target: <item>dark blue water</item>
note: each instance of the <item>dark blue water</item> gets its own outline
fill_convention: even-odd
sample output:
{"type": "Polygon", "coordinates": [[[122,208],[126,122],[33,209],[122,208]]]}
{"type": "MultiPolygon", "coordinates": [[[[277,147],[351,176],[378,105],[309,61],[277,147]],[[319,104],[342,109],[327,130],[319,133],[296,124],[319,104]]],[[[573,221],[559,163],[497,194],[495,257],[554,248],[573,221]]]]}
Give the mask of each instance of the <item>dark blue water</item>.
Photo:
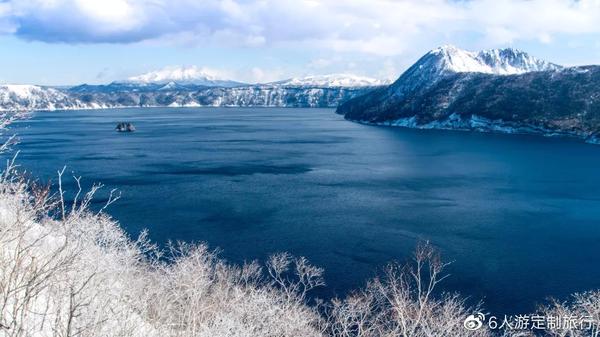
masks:
{"type": "Polygon", "coordinates": [[[524,313],[549,296],[564,298],[572,292],[600,287],[600,147],[571,141],[533,137],[441,131],[424,131],[366,126],[347,122],[331,110],[307,109],[136,109],[56,112],[39,112],[30,120],[19,122],[14,129],[21,136],[19,163],[37,177],[50,180],[64,164],[87,182],[101,182],[122,192],[122,199],[109,210],[133,236],[146,227],[157,242],[171,240],[204,241],[223,250],[222,256],[234,262],[263,258],[281,250],[305,256],[316,264],[325,267],[328,287],[321,295],[341,294],[361,286],[390,260],[406,260],[419,239],[431,240],[453,264],[444,288],[484,300],[487,308],[497,313],[524,313]],[[139,130],[132,134],[117,134],[113,129],[118,121],[132,121],[139,130]]]}

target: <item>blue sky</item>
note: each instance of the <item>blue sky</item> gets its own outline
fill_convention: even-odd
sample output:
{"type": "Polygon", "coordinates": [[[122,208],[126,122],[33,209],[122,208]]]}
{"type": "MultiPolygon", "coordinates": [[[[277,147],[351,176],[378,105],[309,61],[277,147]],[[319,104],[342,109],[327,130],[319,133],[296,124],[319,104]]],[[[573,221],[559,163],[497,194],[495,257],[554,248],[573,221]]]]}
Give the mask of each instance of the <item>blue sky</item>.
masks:
{"type": "Polygon", "coordinates": [[[0,0],[0,83],[28,83],[48,85],[69,85],[83,83],[105,83],[169,66],[196,66],[210,69],[221,77],[250,82],[262,82],[309,74],[351,73],[373,77],[394,79],[423,53],[440,45],[451,44],[470,50],[507,47],[516,47],[544,59],[567,65],[600,63],[600,0],[567,1],[557,0],[456,1],[442,0],[405,1],[399,0],[59,0],[0,0]]]}

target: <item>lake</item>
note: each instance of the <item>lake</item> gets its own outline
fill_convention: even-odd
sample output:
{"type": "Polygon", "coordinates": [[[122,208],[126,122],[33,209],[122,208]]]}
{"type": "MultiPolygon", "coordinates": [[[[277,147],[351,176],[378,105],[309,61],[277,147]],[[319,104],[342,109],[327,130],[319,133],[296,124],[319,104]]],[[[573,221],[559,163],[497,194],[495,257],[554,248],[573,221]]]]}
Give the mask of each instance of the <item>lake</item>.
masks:
{"type": "MultiPolygon", "coordinates": [[[[450,276],[443,284],[445,290],[460,292],[475,300],[483,299],[486,308],[497,314],[524,313],[549,296],[564,298],[570,293],[600,287],[600,147],[568,140],[537,137],[375,127],[348,122],[329,109],[193,108],[156,108],[39,112],[30,119],[16,123],[13,128],[20,138],[18,163],[38,178],[56,180],[56,171],[67,165],[67,172],[82,176],[86,187],[95,181],[120,190],[123,197],[108,210],[133,237],[147,227],[153,240],[164,244],[167,240],[201,241],[222,250],[221,256],[233,262],[265,258],[271,253],[283,251],[308,257],[314,264],[324,267],[328,287],[319,291],[318,296],[342,295],[363,285],[390,261],[406,261],[419,240],[430,240],[451,263],[450,276]],[[131,121],[139,131],[128,134],[113,131],[118,121],[131,121]]],[[[73,191],[75,187],[71,178],[65,187],[73,191]]]]}

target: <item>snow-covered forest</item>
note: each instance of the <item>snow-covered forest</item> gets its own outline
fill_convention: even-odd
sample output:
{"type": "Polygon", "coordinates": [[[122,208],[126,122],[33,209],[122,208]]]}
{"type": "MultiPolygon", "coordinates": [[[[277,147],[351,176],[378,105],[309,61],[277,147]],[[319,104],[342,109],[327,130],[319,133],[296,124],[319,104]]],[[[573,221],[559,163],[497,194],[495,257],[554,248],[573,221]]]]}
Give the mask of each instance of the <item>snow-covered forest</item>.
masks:
{"type": "MultiPolygon", "coordinates": [[[[132,240],[104,208],[94,212],[89,207],[98,186],[89,191],[76,191],[75,203],[66,205],[61,180],[70,179],[60,172],[56,189],[26,177],[13,160],[9,160],[0,177],[0,336],[58,336],[63,337],[106,336],[139,337],[160,336],[278,336],[337,336],[341,337],[394,336],[416,337],[463,336],[529,336],[532,332],[492,330],[485,326],[475,331],[468,331],[463,325],[466,316],[485,311],[484,307],[469,307],[461,295],[442,292],[446,266],[436,249],[426,243],[418,245],[411,260],[405,264],[390,264],[381,277],[369,281],[365,287],[345,297],[328,301],[320,301],[311,296],[311,290],[324,285],[323,270],[310,264],[305,258],[278,253],[266,261],[235,265],[226,262],[204,244],[175,243],[162,250],[148,240],[145,233],[132,240]]],[[[549,303],[540,313],[591,317],[596,328],[600,319],[600,291],[576,295],[567,302],[549,303]]],[[[598,336],[598,331],[563,329],[538,331],[539,336],[598,336]]],[[[117,199],[109,198],[107,206],[117,199]]],[[[11,121],[5,117],[4,127],[11,121]]]]}

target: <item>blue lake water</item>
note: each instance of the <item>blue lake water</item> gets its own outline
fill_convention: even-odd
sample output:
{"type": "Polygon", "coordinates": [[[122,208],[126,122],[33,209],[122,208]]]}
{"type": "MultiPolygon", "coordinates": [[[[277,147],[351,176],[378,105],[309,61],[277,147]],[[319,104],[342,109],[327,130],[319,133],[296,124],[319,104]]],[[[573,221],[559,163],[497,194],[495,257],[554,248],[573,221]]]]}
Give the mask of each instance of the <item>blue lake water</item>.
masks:
{"type": "Polygon", "coordinates": [[[348,122],[329,109],[182,109],[159,108],[41,112],[13,127],[21,139],[18,163],[38,178],[56,180],[56,171],[66,165],[87,183],[99,182],[122,191],[122,198],[108,210],[132,236],[147,227],[153,239],[161,243],[170,240],[203,241],[222,250],[221,256],[235,262],[265,258],[271,253],[283,251],[308,257],[312,262],[325,268],[328,287],[320,291],[321,296],[341,295],[362,285],[390,260],[406,261],[418,240],[429,240],[439,247],[446,260],[454,261],[449,270],[451,276],[444,282],[444,290],[460,292],[485,303],[486,308],[496,313],[524,313],[549,296],[564,298],[572,292],[600,287],[600,147],[571,141],[538,137],[443,131],[427,131],[367,126],[348,122]],[[118,121],[132,121],[139,131],[120,135],[113,130],[118,121]]]}

